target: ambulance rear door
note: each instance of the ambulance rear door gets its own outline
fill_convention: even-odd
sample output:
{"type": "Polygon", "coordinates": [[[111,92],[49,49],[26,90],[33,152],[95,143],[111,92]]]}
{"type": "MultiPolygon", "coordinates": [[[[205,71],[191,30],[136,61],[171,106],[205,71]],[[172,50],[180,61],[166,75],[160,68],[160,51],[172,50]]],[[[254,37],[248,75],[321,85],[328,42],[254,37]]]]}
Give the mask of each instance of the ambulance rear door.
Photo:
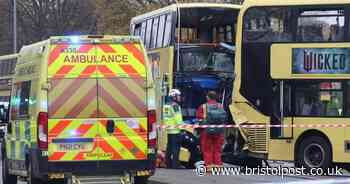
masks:
{"type": "Polygon", "coordinates": [[[99,145],[101,149],[101,160],[147,160],[148,145],[147,114],[147,76],[145,60],[143,50],[140,43],[102,43],[97,46],[98,70],[97,78],[98,98],[98,116],[100,124],[99,128],[99,145]]]}
{"type": "Polygon", "coordinates": [[[64,40],[51,43],[48,61],[48,80],[50,85],[48,92],[48,154],[50,162],[79,161],[98,161],[101,153],[98,140],[99,132],[99,122],[97,119],[98,104],[97,100],[97,81],[96,46],[87,40],[74,41],[64,40]]]}

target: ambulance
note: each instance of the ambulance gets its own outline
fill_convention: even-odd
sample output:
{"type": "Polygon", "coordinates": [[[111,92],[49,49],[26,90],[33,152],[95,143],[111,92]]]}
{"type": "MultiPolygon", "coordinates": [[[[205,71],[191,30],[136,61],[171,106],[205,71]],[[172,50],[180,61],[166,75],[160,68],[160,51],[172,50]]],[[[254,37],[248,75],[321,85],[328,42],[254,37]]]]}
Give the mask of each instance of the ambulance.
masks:
{"type": "Polygon", "coordinates": [[[13,81],[11,94],[9,119],[3,152],[3,184],[15,184],[18,179],[25,179],[30,184],[48,183],[52,180],[61,179],[66,183],[72,183],[82,176],[120,176],[130,183],[146,184],[149,176],[153,174],[155,169],[156,137],[156,117],[155,90],[144,46],[138,37],[122,36],[64,36],[54,37],[44,41],[23,47],[16,56],[17,61],[13,81]]]}

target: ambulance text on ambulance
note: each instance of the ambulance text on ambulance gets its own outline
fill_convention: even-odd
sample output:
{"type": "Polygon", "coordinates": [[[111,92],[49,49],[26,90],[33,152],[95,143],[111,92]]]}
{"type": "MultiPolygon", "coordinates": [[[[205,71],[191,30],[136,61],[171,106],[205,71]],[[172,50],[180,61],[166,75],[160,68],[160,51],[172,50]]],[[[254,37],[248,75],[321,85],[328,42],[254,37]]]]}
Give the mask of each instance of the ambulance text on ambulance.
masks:
{"type": "Polygon", "coordinates": [[[128,63],[129,57],[128,55],[102,55],[98,56],[94,55],[84,55],[80,54],[78,55],[66,55],[64,59],[64,63],[73,63],[71,64],[78,63],[118,63],[128,63]]]}

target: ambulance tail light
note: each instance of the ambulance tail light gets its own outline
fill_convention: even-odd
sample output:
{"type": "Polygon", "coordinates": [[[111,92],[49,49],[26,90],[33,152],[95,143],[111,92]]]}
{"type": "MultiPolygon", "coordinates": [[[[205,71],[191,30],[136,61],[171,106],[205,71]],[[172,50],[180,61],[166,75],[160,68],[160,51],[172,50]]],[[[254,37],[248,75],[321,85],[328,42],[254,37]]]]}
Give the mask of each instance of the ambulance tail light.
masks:
{"type": "Polygon", "coordinates": [[[149,148],[156,148],[157,143],[156,134],[156,112],[155,110],[151,110],[147,112],[148,128],[149,135],[148,138],[148,142],[149,148]]]}
{"type": "Polygon", "coordinates": [[[47,150],[48,148],[48,114],[45,112],[39,112],[38,119],[37,118],[38,127],[37,125],[38,129],[37,131],[38,133],[38,143],[39,149],[43,150],[47,150]]]}

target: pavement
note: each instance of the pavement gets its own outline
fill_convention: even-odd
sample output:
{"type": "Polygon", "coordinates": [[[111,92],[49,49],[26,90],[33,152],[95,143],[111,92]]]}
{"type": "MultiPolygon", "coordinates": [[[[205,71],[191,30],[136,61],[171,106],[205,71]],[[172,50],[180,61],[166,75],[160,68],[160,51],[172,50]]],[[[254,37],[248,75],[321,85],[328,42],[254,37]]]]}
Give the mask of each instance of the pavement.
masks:
{"type": "MultiPolygon", "coordinates": [[[[231,176],[202,176],[204,177],[197,176],[194,170],[181,170],[161,169],[157,169],[156,174],[150,178],[149,184],[205,184],[350,184],[350,177],[309,177],[287,176],[282,178],[281,176],[245,176],[241,175],[231,176]]],[[[114,182],[108,178],[101,178],[95,177],[94,180],[103,179],[103,184],[116,184],[120,182],[114,182]]],[[[88,184],[101,184],[101,182],[96,182],[92,180],[88,184]]],[[[16,184],[26,184],[26,182],[19,182],[16,184]]]]}
{"type": "Polygon", "coordinates": [[[157,169],[156,174],[150,178],[150,184],[204,184],[306,184],[350,184],[350,176],[332,177],[326,177],[296,176],[287,176],[283,177],[279,176],[255,176],[257,175],[249,176],[242,175],[228,176],[197,176],[194,170],[177,170],[161,169],[157,169]]]}

